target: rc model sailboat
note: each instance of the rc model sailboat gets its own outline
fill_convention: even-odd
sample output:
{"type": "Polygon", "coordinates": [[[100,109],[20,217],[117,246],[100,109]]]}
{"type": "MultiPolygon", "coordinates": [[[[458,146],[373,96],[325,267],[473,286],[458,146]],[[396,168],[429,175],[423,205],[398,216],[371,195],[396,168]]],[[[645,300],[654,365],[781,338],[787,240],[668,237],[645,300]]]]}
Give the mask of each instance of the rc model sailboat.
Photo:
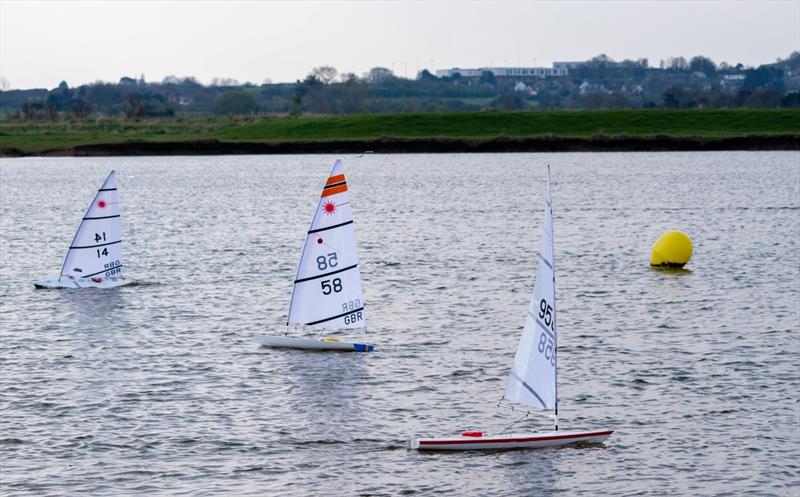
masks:
{"type": "MultiPolygon", "coordinates": [[[[287,326],[316,328],[320,330],[365,329],[364,305],[356,246],[356,240],[347,182],[344,174],[342,158],[338,158],[334,165],[324,187],[305,240],[294,284],[290,305],[287,326]]],[[[267,347],[281,347],[302,349],[368,352],[375,348],[372,344],[342,341],[336,338],[324,337],[320,335],[316,338],[265,335],[259,337],[260,344],[267,347]]]]}
{"type": "Polygon", "coordinates": [[[82,288],[86,287],[111,288],[126,284],[123,278],[120,208],[116,174],[113,169],[107,176],[88,208],[70,245],[59,276],[34,282],[35,288],[82,288]]]}
{"type": "Polygon", "coordinates": [[[548,186],[542,239],[538,255],[539,261],[532,301],[528,310],[524,328],[508,379],[504,399],[526,406],[526,414],[521,420],[534,413],[552,417],[555,430],[548,432],[486,434],[482,432],[463,432],[461,436],[446,438],[410,438],[408,444],[410,449],[423,450],[465,450],[531,448],[556,446],[578,443],[601,443],[612,434],[613,430],[583,431],[558,431],[557,369],[557,340],[555,288],[555,273],[553,237],[552,201],[548,166],[548,186]]]}

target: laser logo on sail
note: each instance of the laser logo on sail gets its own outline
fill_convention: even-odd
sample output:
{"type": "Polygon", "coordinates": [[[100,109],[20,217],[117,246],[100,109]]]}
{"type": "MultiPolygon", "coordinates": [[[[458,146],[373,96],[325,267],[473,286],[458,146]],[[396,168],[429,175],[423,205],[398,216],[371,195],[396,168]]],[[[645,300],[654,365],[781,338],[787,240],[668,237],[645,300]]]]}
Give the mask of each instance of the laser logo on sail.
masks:
{"type": "Polygon", "coordinates": [[[323,211],[324,211],[326,215],[333,215],[336,211],[336,206],[333,201],[328,201],[323,204],[323,211]]]}

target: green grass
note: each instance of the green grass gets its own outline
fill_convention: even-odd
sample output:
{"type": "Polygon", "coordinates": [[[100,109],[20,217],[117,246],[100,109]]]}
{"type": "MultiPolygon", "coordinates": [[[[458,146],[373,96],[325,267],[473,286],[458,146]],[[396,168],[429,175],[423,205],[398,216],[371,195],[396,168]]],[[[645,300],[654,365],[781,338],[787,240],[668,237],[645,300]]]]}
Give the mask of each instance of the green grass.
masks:
{"type": "Polygon", "coordinates": [[[103,144],[133,141],[176,141],[199,140],[285,142],[341,140],[366,140],[384,137],[409,138],[448,138],[489,139],[497,137],[588,137],[598,135],[702,137],[734,137],[748,135],[800,134],[800,110],[737,109],[733,110],[643,110],[431,113],[358,115],[348,116],[227,118],[213,117],[132,120],[122,119],[101,119],[76,122],[40,122],[0,121],[0,149],[15,148],[27,153],[38,153],[49,150],[63,149],[82,144],[103,144]]]}

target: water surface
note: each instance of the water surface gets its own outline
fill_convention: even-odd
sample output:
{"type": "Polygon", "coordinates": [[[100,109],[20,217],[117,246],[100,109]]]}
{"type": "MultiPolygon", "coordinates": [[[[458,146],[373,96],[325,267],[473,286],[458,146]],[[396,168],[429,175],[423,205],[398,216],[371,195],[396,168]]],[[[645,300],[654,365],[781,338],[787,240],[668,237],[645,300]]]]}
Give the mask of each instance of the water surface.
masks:
{"type": "MultiPolygon", "coordinates": [[[[297,257],[333,156],[279,156],[2,159],[0,174],[0,479],[3,495],[381,495],[797,495],[800,478],[800,336],[800,155],[794,152],[683,153],[372,155],[346,160],[362,264],[369,338],[379,349],[370,355],[309,353],[258,348],[258,334],[283,332],[297,257]],[[405,450],[406,435],[449,435],[465,430],[500,430],[515,418],[497,406],[522,328],[533,284],[548,162],[553,170],[559,317],[559,397],[563,429],[613,428],[617,432],[602,446],[506,452],[425,454],[405,450]],[[57,274],[78,221],[106,171],[120,172],[125,267],[133,285],[114,290],[34,291],[32,280],[57,274]],[[683,229],[694,240],[695,254],[685,273],[649,269],[649,245],[667,229],[683,229]]],[[[548,429],[538,417],[519,429],[548,429]]]]}

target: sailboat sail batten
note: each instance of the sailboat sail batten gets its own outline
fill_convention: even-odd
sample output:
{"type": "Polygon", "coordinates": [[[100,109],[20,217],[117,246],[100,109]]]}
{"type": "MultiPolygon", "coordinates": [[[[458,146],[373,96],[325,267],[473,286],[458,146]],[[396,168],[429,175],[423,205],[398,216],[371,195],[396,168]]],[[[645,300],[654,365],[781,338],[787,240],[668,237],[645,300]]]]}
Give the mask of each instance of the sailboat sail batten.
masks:
{"type": "Polygon", "coordinates": [[[547,408],[548,407],[545,402],[537,392],[526,382],[515,373],[512,368],[511,376],[515,379],[530,393],[539,401],[543,408],[547,408]]]}
{"type": "Polygon", "coordinates": [[[62,267],[59,280],[65,277],[75,280],[89,278],[95,280],[104,278],[122,278],[121,212],[117,187],[116,173],[112,170],[106,178],[87,209],[72,241],[62,267]]]}
{"type": "Polygon", "coordinates": [[[539,328],[552,339],[555,340],[555,336],[554,335],[540,320],[536,319],[535,321],[539,328]]]}
{"type": "Polygon", "coordinates": [[[119,215],[113,215],[109,216],[105,216],[89,217],[84,217],[83,220],[98,220],[115,218],[119,218],[121,216],[119,215]]]}
{"type": "Polygon", "coordinates": [[[354,222],[351,220],[340,224],[329,226],[308,231],[308,235],[309,234],[317,233],[329,230],[334,229],[351,224],[354,222]]]}
{"type": "Polygon", "coordinates": [[[345,316],[354,312],[359,312],[363,311],[363,307],[361,307],[344,313],[326,318],[321,319],[313,322],[305,323],[306,326],[311,326],[319,324],[328,321],[341,318],[345,316]]]}
{"type": "MultiPolygon", "coordinates": [[[[107,270],[104,269],[95,273],[84,275],[81,277],[86,278],[87,278],[101,274],[107,271],[107,270]]],[[[115,269],[118,268],[121,270],[121,268],[124,266],[120,265],[119,266],[115,266],[115,269]]]]}
{"type": "Polygon", "coordinates": [[[312,280],[329,276],[347,271],[359,267],[355,263],[354,265],[339,269],[326,273],[308,277],[306,278],[295,280],[295,283],[298,283],[312,280]]]}
{"type": "Polygon", "coordinates": [[[121,243],[121,239],[116,241],[112,242],[86,246],[74,246],[68,247],[71,249],[87,249],[101,247],[112,245],[119,243],[121,243]]]}
{"type": "Polygon", "coordinates": [[[552,206],[549,179],[540,247],[537,255],[539,260],[533,293],[523,331],[506,388],[505,399],[539,408],[556,410],[557,402],[556,377],[557,339],[555,293],[555,271],[553,245],[552,206]]]}
{"type": "Polygon", "coordinates": [[[365,324],[363,309],[364,305],[356,245],[355,227],[353,222],[348,188],[341,159],[337,159],[322,191],[301,255],[294,284],[287,323],[291,325],[318,326],[327,329],[363,328],[365,324]]]}

